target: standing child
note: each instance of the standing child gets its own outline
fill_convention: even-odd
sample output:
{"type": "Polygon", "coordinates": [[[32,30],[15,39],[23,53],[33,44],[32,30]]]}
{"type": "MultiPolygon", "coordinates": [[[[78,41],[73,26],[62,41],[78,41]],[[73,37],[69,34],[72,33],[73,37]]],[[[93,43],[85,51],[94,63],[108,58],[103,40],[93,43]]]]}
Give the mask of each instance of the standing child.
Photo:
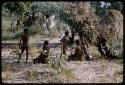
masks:
{"type": "Polygon", "coordinates": [[[20,62],[21,57],[24,51],[26,50],[26,64],[28,60],[28,28],[27,30],[25,27],[24,32],[21,36],[20,43],[21,53],[20,53],[18,62],[20,62]]]}
{"type": "Polygon", "coordinates": [[[62,42],[63,46],[63,54],[67,55],[66,54],[67,46],[69,39],[68,35],[69,37],[69,32],[67,31],[65,31],[65,35],[60,41],[62,42]]]}

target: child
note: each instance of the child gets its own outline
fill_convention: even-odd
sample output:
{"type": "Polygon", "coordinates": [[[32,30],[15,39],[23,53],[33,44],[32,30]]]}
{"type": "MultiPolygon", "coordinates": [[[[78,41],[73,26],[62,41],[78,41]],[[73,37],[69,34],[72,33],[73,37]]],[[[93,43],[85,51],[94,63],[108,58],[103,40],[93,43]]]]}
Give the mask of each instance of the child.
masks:
{"type": "Polygon", "coordinates": [[[46,58],[48,57],[49,51],[49,42],[46,40],[45,39],[43,46],[41,54],[40,53],[39,57],[35,58],[33,61],[34,65],[36,63],[46,63],[46,58]]]}
{"type": "Polygon", "coordinates": [[[67,31],[65,31],[65,35],[60,41],[62,42],[63,46],[63,54],[67,55],[66,54],[67,46],[69,39],[68,35],[69,37],[69,32],[67,31]]]}
{"type": "Polygon", "coordinates": [[[85,55],[85,59],[88,60],[92,59],[92,55],[90,53],[89,48],[88,50],[89,47],[87,42],[82,38],[80,38],[80,45],[85,55]]]}
{"type": "Polygon", "coordinates": [[[28,28],[27,30],[25,27],[24,32],[21,36],[20,42],[19,45],[20,43],[21,52],[19,56],[19,58],[18,62],[20,62],[21,57],[24,51],[26,50],[26,64],[28,60],[28,28]]]}
{"type": "Polygon", "coordinates": [[[20,25],[21,27],[21,21],[19,20],[17,20],[16,29],[17,32],[19,27],[20,25]]]}
{"type": "Polygon", "coordinates": [[[68,60],[80,60],[80,62],[83,55],[83,52],[81,46],[80,45],[80,41],[78,40],[76,40],[76,45],[78,46],[75,47],[74,54],[72,54],[70,55],[68,60]]]}

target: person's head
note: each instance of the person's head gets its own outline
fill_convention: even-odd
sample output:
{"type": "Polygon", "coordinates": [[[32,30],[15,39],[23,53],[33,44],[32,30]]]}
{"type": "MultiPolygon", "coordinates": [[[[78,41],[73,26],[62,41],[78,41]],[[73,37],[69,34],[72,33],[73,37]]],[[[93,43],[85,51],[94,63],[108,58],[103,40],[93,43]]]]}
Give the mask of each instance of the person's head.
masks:
{"type": "Polygon", "coordinates": [[[44,41],[44,46],[47,47],[48,47],[49,43],[49,41],[47,40],[44,41]]]}
{"type": "Polygon", "coordinates": [[[28,34],[28,29],[26,27],[24,30],[25,35],[26,34],[28,34]]]}
{"type": "Polygon", "coordinates": [[[79,40],[76,40],[75,42],[77,46],[80,44],[79,40]]]}
{"type": "Polygon", "coordinates": [[[67,31],[65,31],[65,36],[68,36],[69,34],[69,32],[67,31]]]}
{"type": "Polygon", "coordinates": [[[81,31],[79,34],[80,39],[83,38],[83,33],[81,31]]]}

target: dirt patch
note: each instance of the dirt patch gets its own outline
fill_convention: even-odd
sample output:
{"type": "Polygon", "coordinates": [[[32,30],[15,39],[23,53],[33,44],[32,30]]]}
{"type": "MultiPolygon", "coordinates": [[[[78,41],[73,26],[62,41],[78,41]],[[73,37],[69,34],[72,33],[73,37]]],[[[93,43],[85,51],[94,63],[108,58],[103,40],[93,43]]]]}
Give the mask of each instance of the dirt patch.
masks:
{"type": "MultiPolygon", "coordinates": [[[[57,69],[53,68],[47,64],[33,64],[32,61],[32,57],[29,56],[29,60],[27,64],[23,62],[25,62],[25,55],[22,56],[21,63],[17,63],[18,56],[17,55],[13,53],[11,48],[2,48],[2,82],[11,83],[119,83],[123,81],[123,60],[110,60],[101,59],[90,61],[82,61],[84,62],[76,61],[66,62],[66,65],[64,65],[65,70],[61,71],[61,73],[59,73],[59,71],[57,69]]],[[[56,52],[55,54],[57,54],[56,52]]]]}

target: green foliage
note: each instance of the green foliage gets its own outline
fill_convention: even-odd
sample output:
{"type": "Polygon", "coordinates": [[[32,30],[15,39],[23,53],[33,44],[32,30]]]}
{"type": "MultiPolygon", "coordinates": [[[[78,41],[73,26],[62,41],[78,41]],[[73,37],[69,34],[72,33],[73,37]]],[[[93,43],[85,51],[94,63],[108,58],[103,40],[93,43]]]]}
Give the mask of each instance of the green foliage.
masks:
{"type": "Polygon", "coordinates": [[[110,9],[113,9],[121,11],[122,15],[123,13],[123,2],[117,2],[111,1],[111,3],[110,1],[111,5],[110,9]]]}
{"type": "Polygon", "coordinates": [[[5,31],[3,32],[2,33],[2,40],[10,40],[14,38],[14,34],[6,31],[5,31]]]}
{"type": "Polygon", "coordinates": [[[74,74],[73,76],[72,70],[68,69],[63,69],[61,73],[61,74],[65,76],[67,80],[70,80],[75,79],[74,74]]]}
{"type": "Polygon", "coordinates": [[[110,10],[113,9],[121,11],[122,14],[123,12],[123,3],[121,2],[114,1],[104,2],[103,4],[103,8],[101,2],[97,1],[93,1],[92,3],[91,1],[92,8],[96,9],[95,10],[95,13],[99,16],[101,17],[105,14],[110,10]]]}
{"type": "Polygon", "coordinates": [[[19,32],[15,33],[15,34],[14,38],[17,39],[19,39],[21,36],[22,32],[19,32]]]}
{"type": "Polygon", "coordinates": [[[52,2],[35,2],[33,3],[32,4],[32,10],[35,11],[39,11],[44,14],[44,13],[49,12],[51,14],[53,14],[57,12],[57,6],[59,2],[58,3],[52,2]]]}
{"type": "Polygon", "coordinates": [[[30,3],[28,2],[6,2],[1,6],[6,9],[7,9],[10,14],[14,13],[14,14],[18,15],[22,15],[26,12],[29,12],[31,9],[30,3]]]}
{"type": "Polygon", "coordinates": [[[41,32],[41,28],[37,25],[33,25],[35,26],[31,26],[29,29],[29,35],[31,35],[40,34],[41,32]]]}
{"type": "Polygon", "coordinates": [[[26,71],[26,78],[29,80],[34,80],[38,78],[39,74],[36,70],[28,71],[30,70],[26,71]]]}

